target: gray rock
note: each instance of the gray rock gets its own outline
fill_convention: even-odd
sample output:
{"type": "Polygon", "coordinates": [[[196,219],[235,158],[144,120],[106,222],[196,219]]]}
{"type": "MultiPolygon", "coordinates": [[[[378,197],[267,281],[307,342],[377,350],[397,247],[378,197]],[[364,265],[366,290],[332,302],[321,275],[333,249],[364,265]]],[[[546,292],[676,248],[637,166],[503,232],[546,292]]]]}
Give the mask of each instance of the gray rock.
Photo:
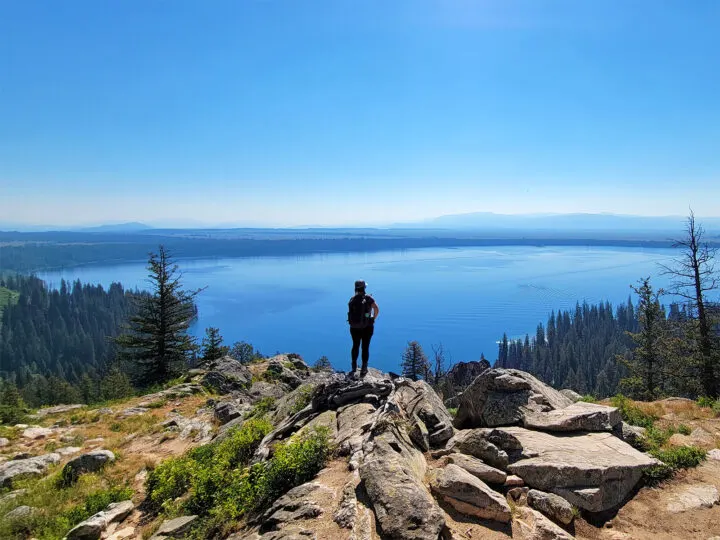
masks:
{"type": "Polygon", "coordinates": [[[81,451],[83,449],[80,447],[64,447],[56,449],[58,450],[55,451],[62,456],[67,456],[75,454],[81,451]]]}
{"type": "Polygon", "coordinates": [[[96,540],[100,539],[102,534],[111,523],[121,522],[131,513],[134,508],[133,502],[129,500],[111,504],[104,510],[94,515],[87,520],[79,524],[68,533],[65,540],[96,540]]]}
{"type": "Polygon", "coordinates": [[[410,419],[410,425],[409,434],[410,438],[417,448],[426,453],[430,448],[429,434],[426,425],[417,416],[413,415],[410,419]]]}
{"type": "Polygon", "coordinates": [[[143,414],[148,412],[150,409],[146,407],[131,407],[123,410],[119,415],[122,418],[126,418],[143,414]]]}
{"type": "Polygon", "coordinates": [[[522,487],[526,485],[523,479],[516,475],[508,475],[503,486],[512,488],[515,487],[522,487]]]}
{"type": "Polygon", "coordinates": [[[644,449],[647,438],[646,429],[639,426],[633,426],[624,422],[620,422],[620,424],[616,425],[613,430],[613,434],[637,449],[644,449]]]}
{"type": "Polygon", "coordinates": [[[86,407],[86,405],[82,404],[73,404],[71,405],[59,405],[51,407],[39,409],[35,414],[36,416],[41,417],[68,412],[86,407]]]}
{"type": "Polygon", "coordinates": [[[608,510],[623,502],[641,478],[643,469],[660,463],[653,458],[636,450],[609,433],[588,433],[558,436],[548,433],[529,430],[517,427],[502,428],[523,445],[522,456],[508,467],[508,471],[519,476],[533,488],[558,494],[574,505],[592,512],[608,510]]]}
{"type": "Polygon", "coordinates": [[[151,540],[159,540],[163,538],[183,538],[192,526],[193,523],[197,520],[198,516],[193,515],[191,516],[184,516],[164,521],[159,528],[151,538],[151,540]]]}
{"type": "Polygon", "coordinates": [[[41,476],[45,474],[50,466],[59,463],[61,459],[60,455],[55,453],[0,463],[0,487],[11,487],[14,480],[27,477],[41,476]]]}
{"type": "Polygon", "coordinates": [[[456,465],[450,464],[444,468],[434,470],[431,476],[430,483],[432,491],[443,498],[446,502],[462,513],[486,519],[508,523],[511,519],[511,510],[505,498],[490,488],[478,478],[456,465]]]}
{"type": "Polygon", "coordinates": [[[275,357],[269,360],[266,373],[266,377],[272,380],[276,380],[288,385],[292,389],[298,388],[302,383],[302,378],[292,369],[286,366],[289,362],[285,357],[279,356],[281,357],[275,357]]]}
{"type": "Polygon", "coordinates": [[[353,530],[357,516],[357,497],[356,497],[354,481],[350,480],[346,484],[343,489],[341,500],[334,514],[333,519],[340,527],[353,530]]]}
{"type": "Polygon", "coordinates": [[[28,489],[20,489],[13,491],[0,496],[0,504],[4,504],[9,502],[27,493],[28,489]]]}
{"type": "Polygon", "coordinates": [[[24,430],[22,435],[24,438],[35,439],[44,438],[49,436],[53,434],[53,430],[48,428],[39,427],[35,426],[36,427],[30,427],[24,430]]]}
{"type": "Polygon", "coordinates": [[[1,437],[0,438],[0,448],[7,446],[10,442],[9,439],[1,437]]]}
{"type": "Polygon", "coordinates": [[[396,383],[397,387],[395,397],[397,403],[406,413],[410,418],[417,417],[425,426],[429,434],[429,443],[434,446],[439,446],[452,437],[454,433],[452,426],[453,420],[437,394],[426,381],[411,381],[407,379],[399,379],[396,383]]]}
{"type": "Polygon", "coordinates": [[[221,426],[234,419],[242,416],[249,410],[249,406],[244,404],[239,404],[235,402],[223,401],[215,404],[214,409],[214,416],[221,426]]]}
{"type": "Polygon", "coordinates": [[[370,428],[375,420],[376,414],[376,410],[373,405],[366,403],[359,403],[338,409],[337,418],[338,432],[335,440],[338,450],[338,455],[350,455],[362,449],[364,439],[364,435],[370,428]]]}
{"type": "Polygon", "coordinates": [[[564,530],[537,511],[527,506],[518,506],[516,509],[516,519],[515,521],[518,525],[519,531],[523,540],[573,540],[573,536],[564,530]]]}
{"type": "Polygon", "coordinates": [[[524,428],[556,432],[587,431],[610,431],[621,422],[620,411],[616,408],[592,403],[576,402],[565,408],[545,412],[525,411],[523,420],[524,428]]]}
{"type": "Polygon", "coordinates": [[[288,388],[281,384],[276,384],[263,381],[257,381],[251,384],[253,385],[247,391],[250,397],[254,402],[265,397],[271,397],[276,400],[283,398],[289,390],[288,388]]]}
{"type": "Polygon", "coordinates": [[[714,449],[707,452],[707,458],[712,460],[719,461],[720,461],[720,449],[714,449]]]}
{"type": "Polygon", "coordinates": [[[582,398],[582,396],[578,393],[570,389],[563,389],[559,392],[573,402],[579,402],[582,398]]]}
{"type": "Polygon", "coordinates": [[[448,446],[458,452],[470,455],[478,458],[496,468],[503,469],[507,468],[509,461],[508,454],[487,439],[491,431],[481,429],[460,431],[449,441],[448,446]]]}
{"type": "Polygon", "coordinates": [[[504,484],[508,475],[503,471],[490,466],[484,463],[479,459],[466,455],[457,453],[453,453],[443,457],[438,461],[443,464],[447,463],[457,465],[482,481],[495,484],[504,484]]]}
{"type": "Polygon", "coordinates": [[[423,484],[426,466],[424,457],[392,422],[386,421],[378,424],[378,432],[367,444],[364,463],[360,466],[360,475],[375,513],[383,538],[406,540],[423,540],[438,537],[445,524],[443,513],[423,484]]]}
{"type": "Polygon", "coordinates": [[[667,511],[671,513],[678,513],[701,508],[710,508],[714,505],[720,503],[720,494],[714,485],[706,484],[699,484],[690,486],[675,494],[667,505],[667,511]]]}
{"type": "Polygon", "coordinates": [[[63,479],[68,483],[76,481],[79,476],[86,473],[91,473],[99,471],[107,465],[115,460],[115,454],[108,450],[96,450],[77,457],[69,461],[63,469],[62,474],[63,479]]]}
{"type": "Polygon", "coordinates": [[[220,394],[225,394],[246,389],[251,385],[252,375],[248,367],[228,355],[213,362],[207,366],[207,371],[201,378],[201,383],[204,387],[209,388],[220,394]]]}
{"type": "Polygon", "coordinates": [[[5,514],[4,519],[13,520],[18,520],[30,517],[34,513],[38,510],[37,509],[29,506],[23,505],[24,506],[19,506],[9,512],[5,514]]]}
{"type": "Polygon", "coordinates": [[[314,482],[310,482],[293,488],[284,495],[275,501],[262,517],[261,533],[283,529],[287,525],[296,521],[315,518],[323,512],[322,508],[315,502],[309,499],[309,495],[321,488],[320,484],[314,482]]]}
{"type": "Polygon", "coordinates": [[[527,495],[527,501],[530,506],[541,512],[548,517],[565,525],[570,524],[574,518],[574,514],[572,505],[564,499],[556,494],[548,493],[533,489],[530,489],[527,495]]]}
{"type": "Polygon", "coordinates": [[[457,415],[454,421],[454,427],[461,429],[480,427],[491,427],[517,424],[522,422],[526,409],[542,412],[565,408],[572,404],[571,400],[527,373],[518,370],[494,368],[483,371],[460,396],[457,415]]]}

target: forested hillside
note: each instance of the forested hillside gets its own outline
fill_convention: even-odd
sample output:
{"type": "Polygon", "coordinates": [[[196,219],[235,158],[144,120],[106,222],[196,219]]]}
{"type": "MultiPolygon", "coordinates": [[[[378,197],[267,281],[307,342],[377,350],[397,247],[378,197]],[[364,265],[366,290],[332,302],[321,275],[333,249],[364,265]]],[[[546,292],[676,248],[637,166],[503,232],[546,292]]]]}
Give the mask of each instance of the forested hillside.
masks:
{"type": "Polygon", "coordinates": [[[556,388],[571,388],[581,393],[590,393],[599,397],[605,397],[616,393],[620,381],[625,374],[623,366],[618,364],[616,357],[625,354],[632,346],[632,340],[626,333],[638,331],[638,323],[634,306],[630,298],[615,309],[607,302],[594,305],[578,304],[574,311],[561,311],[550,315],[546,325],[539,324],[533,337],[526,335],[525,339],[510,340],[504,335],[500,345],[496,367],[515,368],[530,372],[556,388]]]}
{"type": "Polygon", "coordinates": [[[122,325],[134,311],[133,297],[139,293],[126,291],[120,283],[113,283],[107,290],[100,286],[62,281],[58,290],[49,289],[43,281],[34,277],[10,277],[0,281],[0,286],[16,293],[16,301],[8,303],[2,312],[0,328],[0,379],[12,381],[21,389],[24,397],[31,404],[51,404],[56,401],[88,398],[97,393],[100,379],[106,375],[110,363],[116,356],[115,346],[111,338],[117,335],[122,325]]]}

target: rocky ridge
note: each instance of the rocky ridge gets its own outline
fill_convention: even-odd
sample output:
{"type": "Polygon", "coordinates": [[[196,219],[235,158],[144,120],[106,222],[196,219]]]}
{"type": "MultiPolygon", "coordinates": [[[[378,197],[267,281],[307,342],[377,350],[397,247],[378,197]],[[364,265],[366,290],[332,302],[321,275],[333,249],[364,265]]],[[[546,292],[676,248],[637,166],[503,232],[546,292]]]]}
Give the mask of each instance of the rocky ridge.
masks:
{"type": "MultiPolygon", "coordinates": [[[[619,508],[632,494],[644,469],[658,462],[623,441],[626,431],[615,408],[578,402],[521,371],[483,368],[457,400],[458,411],[454,419],[433,389],[424,381],[415,382],[372,369],[363,380],[340,373],[310,370],[297,356],[282,355],[255,366],[245,366],[227,357],[205,370],[195,370],[184,384],[147,397],[131,407],[111,412],[132,418],[152,414],[159,401],[175,400],[158,425],[163,432],[186,442],[180,449],[222,438],[230,427],[243,425],[249,411],[270,395],[277,399],[269,413],[276,424],[255,452],[255,462],[271,458],[277,444],[315,426],[326,426],[331,434],[336,456],[316,478],[284,494],[258,519],[228,538],[274,540],[301,538],[363,539],[544,538],[573,538],[575,517],[582,511],[589,515],[619,508]],[[184,398],[201,395],[208,389],[216,394],[191,416],[177,408],[184,398]]],[[[75,527],[91,535],[67,537],[100,537],[141,538],[139,499],[111,507],[75,527]]],[[[64,454],[52,453],[41,456],[24,456],[0,464],[0,479],[9,487],[16,477],[41,476],[63,461],[64,454]]],[[[86,443],[80,456],[65,462],[73,477],[112,462],[109,453],[86,443]]],[[[159,524],[155,538],[183,537],[196,517],[186,516],[178,522],[159,524]]],[[[691,491],[677,501],[701,500],[701,505],[713,504],[717,497],[691,491]]],[[[124,442],[121,453],[143,448],[137,435],[124,442]]],[[[65,436],[62,428],[51,427],[53,437],[65,436]]]]}

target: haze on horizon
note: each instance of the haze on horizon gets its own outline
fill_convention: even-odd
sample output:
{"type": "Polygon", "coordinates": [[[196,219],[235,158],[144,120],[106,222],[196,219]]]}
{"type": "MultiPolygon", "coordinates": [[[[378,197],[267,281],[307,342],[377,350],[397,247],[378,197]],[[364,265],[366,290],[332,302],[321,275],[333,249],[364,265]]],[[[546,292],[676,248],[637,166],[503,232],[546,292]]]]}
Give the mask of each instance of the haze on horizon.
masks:
{"type": "Polygon", "coordinates": [[[651,216],[686,214],[690,205],[698,216],[720,216],[720,55],[720,3],[709,0],[692,2],[535,0],[352,2],[346,0],[218,2],[101,2],[74,0],[60,4],[48,0],[6,3],[0,9],[0,221],[24,224],[76,225],[136,221],[158,224],[224,224],[269,226],[382,224],[412,221],[465,212],[526,213],[611,213],[651,216]]]}

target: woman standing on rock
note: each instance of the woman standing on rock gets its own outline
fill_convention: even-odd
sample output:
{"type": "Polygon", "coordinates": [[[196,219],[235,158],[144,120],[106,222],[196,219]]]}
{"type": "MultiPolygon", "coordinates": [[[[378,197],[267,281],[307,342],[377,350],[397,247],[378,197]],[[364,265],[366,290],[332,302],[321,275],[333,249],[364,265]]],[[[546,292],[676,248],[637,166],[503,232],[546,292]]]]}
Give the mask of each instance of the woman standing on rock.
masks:
{"type": "Polygon", "coordinates": [[[350,300],[348,306],[348,321],[353,344],[351,353],[352,365],[351,373],[354,374],[357,369],[357,361],[361,346],[362,348],[362,364],[360,377],[364,377],[367,373],[369,356],[369,346],[374,330],[374,323],[379,313],[379,307],[375,301],[370,295],[366,294],[367,283],[362,280],[355,281],[355,294],[350,300]]]}

